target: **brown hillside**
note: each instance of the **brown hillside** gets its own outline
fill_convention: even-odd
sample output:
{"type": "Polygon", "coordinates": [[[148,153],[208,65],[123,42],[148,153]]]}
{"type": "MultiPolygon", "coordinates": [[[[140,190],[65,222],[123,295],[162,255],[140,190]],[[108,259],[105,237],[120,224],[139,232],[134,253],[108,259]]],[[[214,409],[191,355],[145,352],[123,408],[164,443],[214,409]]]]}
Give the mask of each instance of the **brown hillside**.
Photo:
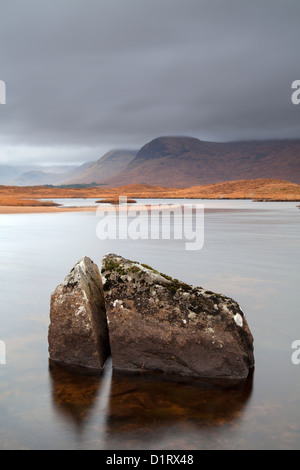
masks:
{"type": "Polygon", "coordinates": [[[79,174],[78,174],[73,177],[63,181],[63,183],[68,185],[73,184],[78,184],[85,183],[89,184],[94,182],[99,183],[106,180],[116,176],[118,174],[126,170],[127,165],[133,160],[136,155],[137,151],[125,150],[112,150],[106,154],[79,174]]]}
{"type": "Polygon", "coordinates": [[[205,142],[191,137],[161,137],[150,142],[143,147],[123,171],[105,181],[110,187],[137,183],[173,187],[184,187],[210,184],[227,181],[253,179],[281,179],[300,184],[300,140],[283,140],[239,142],[225,143],[205,142]]]}

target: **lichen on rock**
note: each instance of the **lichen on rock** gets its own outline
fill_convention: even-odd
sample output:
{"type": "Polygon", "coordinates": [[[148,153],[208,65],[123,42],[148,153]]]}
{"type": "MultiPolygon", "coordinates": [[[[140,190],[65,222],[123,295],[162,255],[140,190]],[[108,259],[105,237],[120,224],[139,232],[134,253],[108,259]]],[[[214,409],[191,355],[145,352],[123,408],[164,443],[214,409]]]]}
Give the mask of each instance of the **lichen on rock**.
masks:
{"type": "Polygon", "coordinates": [[[224,377],[245,378],[254,365],[253,338],[244,315],[237,302],[223,295],[192,286],[161,273],[149,266],[128,260],[113,254],[107,254],[102,261],[102,275],[113,365],[115,369],[137,371],[144,370],[191,376],[224,377]]]}
{"type": "Polygon", "coordinates": [[[102,259],[101,276],[97,266],[87,256],[81,259],[52,294],[51,301],[49,336],[49,353],[52,360],[74,366],[82,366],[89,369],[101,370],[110,353],[114,369],[137,372],[144,371],[195,377],[209,377],[242,379],[246,378],[254,364],[253,338],[244,314],[236,301],[223,295],[192,286],[166,275],[147,265],[132,261],[113,254],[108,254],[102,259]]]}

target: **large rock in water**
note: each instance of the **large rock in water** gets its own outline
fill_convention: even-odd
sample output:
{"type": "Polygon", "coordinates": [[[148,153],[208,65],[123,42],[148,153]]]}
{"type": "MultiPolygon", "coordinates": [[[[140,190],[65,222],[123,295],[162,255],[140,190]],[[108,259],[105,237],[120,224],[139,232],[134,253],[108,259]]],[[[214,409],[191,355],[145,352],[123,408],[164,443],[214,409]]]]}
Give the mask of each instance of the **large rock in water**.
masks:
{"type": "Polygon", "coordinates": [[[148,266],[127,260],[112,253],[104,257],[102,263],[102,274],[113,365],[114,369],[132,371],[156,371],[168,374],[209,377],[246,378],[249,374],[249,370],[254,366],[253,339],[244,315],[237,303],[230,298],[196,287],[190,286],[160,273],[148,266]]]}
{"type": "Polygon", "coordinates": [[[50,325],[48,338],[50,359],[74,366],[80,366],[100,370],[110,354],[110,350],[102,282],[102,279],[98,267],[87,257],[83,257],[75,266],[67,276],[62,284],[57,287],[51,296],[50,325]]]}

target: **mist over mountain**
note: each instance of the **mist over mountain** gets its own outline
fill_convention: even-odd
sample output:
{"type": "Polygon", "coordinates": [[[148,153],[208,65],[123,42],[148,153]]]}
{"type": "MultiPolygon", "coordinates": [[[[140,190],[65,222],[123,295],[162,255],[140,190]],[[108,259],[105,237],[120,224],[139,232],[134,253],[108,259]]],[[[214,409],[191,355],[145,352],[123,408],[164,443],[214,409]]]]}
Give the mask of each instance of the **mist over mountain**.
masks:
{"type": "Polygon", "coordinates": [[[0,184],[8,184],[20,186],[47,185],[71,185],[96,183],[112,187],[133,184],[143,184],[173,187],[189,187],[199,185],[205,185],[223,182],[266,178],[277,179],[283,179],[290,182],[300,184],[300,140],[291,140],[287,139],[259,141],[217,142],[203,141],[193,137],[180,136],[170,137],[166,136],[153,139],[137,151],[128,149],[112,150],[96,161],[88,162],[78,166],[16,167],[5,165],[0,165],[0,184]]]}
{"type": "Polygon", "coordinates": [[[8,184],[15,178],[21,174],[25,170],[17,166],[4,165],[0,165],[0,184],[4,185],[8,184]]]}
{"type": "Polygon", "coordinates": [[[112,150],[95,162],[90,165],[81,172],[77,169],[77,174],[68,179],[64,180],[64,184],[78,184],[82,183],[87,184],[96,182],[98,183],[102,183],[111,178],[116,177],[124,171],[127,171],[127,166],[135,157],[137,153],[137,150],[112,150]]]}
{"type": "Polygon", "coordinates": [[[0,184],[4,185],[23,186],[45,185],[52,184],[58,184],[63,179],[67,177],[75,176],[77,172],[81,173],[85,167],[90,164],[86,164],[78,167],[73,165],[53,165],[49,166],[33,165],[16,166],[10,165],[0,165],[0,184]]]}
{"type": "Polygon", "coordinates": [[[111,186],[140,183],[173,187],[184,187],[237,180],[268,178],[283,179],[295,183],[300,183],[300,140],[243,141],[226,143],[202,141],[192,137],[159,137],[148,143],[140,149],[133,161],[129,163],[125,171],[106,181],[111,186]]]}

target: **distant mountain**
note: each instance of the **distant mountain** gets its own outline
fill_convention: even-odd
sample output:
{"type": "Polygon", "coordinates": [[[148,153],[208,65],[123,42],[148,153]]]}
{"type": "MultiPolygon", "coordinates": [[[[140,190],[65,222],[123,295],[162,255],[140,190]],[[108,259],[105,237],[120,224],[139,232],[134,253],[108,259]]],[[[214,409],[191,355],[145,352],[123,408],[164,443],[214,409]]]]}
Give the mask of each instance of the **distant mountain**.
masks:
{"type": "Polygon", "coordinates": [[[20,186],[32,186],[36,185],[55,184],[58,179],[62,177],[62,175],[53,174],[44,172],[39,170],[28,171],[23,173],[16,178],[12,181],[10,181],[10,184],[20,186]]]}
{"type": "Polygon", "coordinates": [[[96,182],[100,183],[112,177],[126,169],[127,165],[133,160],[138,150],[112,150],[106,154],[97,161],[85,163],[79,166],[72,166],[60,165],[44,167],[38,165],[24,166],[0,165],[0,185],[27,186],[52,185],[63,185],[80,184],[84,183],[88,184],[96,182]]]}
{"type": "Polygon", "coordinates": [[[22,168],[9,165],[0,165],[0,184],[3,185],[9,184],[11,180],[15,179],[18,176],[25,170],[22,168]]]}
{"type": "Polygon", "coordinates": [[[191,137],[159,137],[148,143],[139,150],[134,158],[123,171],[106,181],[110,187],[140,183],[172,187],[185,187],[237,180],[268,178],[283,179],[295,183],[300,183],[300,140],[249,141],[224,143],[202,141],[191,137]]]}
{"type": "Polygon", "coordinates": [[[135,158],[137,151],[135,150],[112,150],[106,154],[96,162],[85,168],[81,167],[82,171],[77,170],[77,174],[63,181],[63,184],[68,184],[93,183],[93,182],[102,183],[125,171],[129,163],[135,158]]]}
{"type": "Polygon", "coordinates": [[[55,183],[59,184],[63,184],[64,181],[68,179],[68,180],[74,178],[78,176],[78,177],[93,165],[94,165],[95,162],[89,162],[85,163],[61,174],[59,180],[55,183]]]}
{"type": "Polygon", "coordinates": [[[80,166],[64,165],[60,165],[44,167],[36,165],[25,167],[16,167],[10,166],[8,171],[3,171],[0,165],[0,184],[23,186],[53,185],[58,184],[64,179],[73,177],[80,173],[93,163],[87,163],[80,166]]]}
{"type": "Polygon", "coordinates": [[[177,137],[159,137],[146,144],[139,150],[113,150],[107,153],[96,162],[89,162],[77,167],[64,166],[48,167],[15,167],[7,165],[0,165],[0,184],[24,186],[43,185],[69,185],[98,183],[113,187],[135,184],[145,184],[158,186],[179,188],[242,180],[271,179],[279,179],[294,183],[300,184],[300,139],[294,140],[245,141],[237,142],[209,142],[190,137],[179,136],[177,137]]]}

